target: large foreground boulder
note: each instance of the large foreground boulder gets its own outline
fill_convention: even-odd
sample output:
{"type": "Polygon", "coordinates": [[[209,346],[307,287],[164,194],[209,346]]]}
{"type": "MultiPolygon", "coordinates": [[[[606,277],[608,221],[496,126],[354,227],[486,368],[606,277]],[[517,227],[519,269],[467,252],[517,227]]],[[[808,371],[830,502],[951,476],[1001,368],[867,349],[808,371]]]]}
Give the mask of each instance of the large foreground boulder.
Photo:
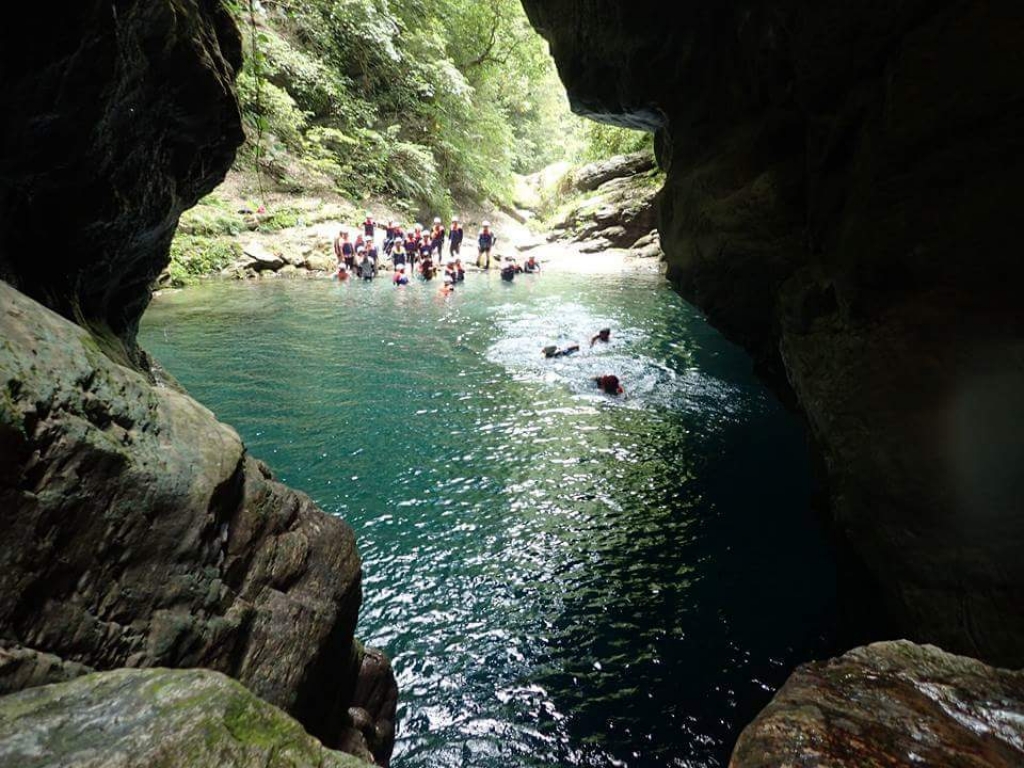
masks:
{"type": "Polygon", "coordinates": [[[1018,768],[1024,761],[1024,672],[993,668],[973,659],[948,654],[937,648],[900,641],[880,643],[852,651],[837,659],[804,665],[795,672],[765,710],[740,736],[729,767],[734,768],[778,768],[782,766],[828,766],[832,768],[887,768],[916,765],[949,768],[1018,768]]]}
{"type": "MultiPolygon", "coordinates": [[[[318,510],[309,498],[274,481],[267,467],[248,455],[238,435],[195,401],[173,387],[153,385],[145,375],[110,361],[89,333],[0,282],[0,524],[5,532],[0,550],[0,645],[10,649],[0,657],[0,681],[11,687],[55,681],[86,671],[124,667],[207,667],[235,677],[256,694],[293,715],[328,745],[339,743],[353,731],[349,710],[364,671],[363,651],[353,639],[360,602],[361,566],[351,528],[318,510]]],[[[394,707],[375,711],[385,721],[380,732],[393,734],[394,707]]],[[[381,668],[380,686],[394,690],[390,668],[381,668]]],[[[380,739],[377,754],[385,762],[392,744],[380,739]]]]}
{"type": "Polygon", "coordinates": [[[1024,276],[1019,244],[1020,180],[1024,174],[1024,5],[1019,2],[782,0],[754,3],[737,0],[523,0],[533,22],[547,37],[575,109],[600,119],[657,131],[658,158],[668,174],[657,224],[673,282],[718,328],[750,350],[764,376],[808,417],[830,496],[830,515],[843,558],[845,615],[857,637],[905,636],[1008,666],[1024,665],[1024,429],[1024,322],[1019,293],[1024,276]]]}
{"type": "Polygon", "coordinates": [[[259,699],[241,685],[220,674],[207,670],[122,670],[88,675],[67,683],[51,685],[0,698],[0,765],[10,768],[236,768],[361,768],[365,763],[349,755],[327,749],[287,714],[259,699]]]}

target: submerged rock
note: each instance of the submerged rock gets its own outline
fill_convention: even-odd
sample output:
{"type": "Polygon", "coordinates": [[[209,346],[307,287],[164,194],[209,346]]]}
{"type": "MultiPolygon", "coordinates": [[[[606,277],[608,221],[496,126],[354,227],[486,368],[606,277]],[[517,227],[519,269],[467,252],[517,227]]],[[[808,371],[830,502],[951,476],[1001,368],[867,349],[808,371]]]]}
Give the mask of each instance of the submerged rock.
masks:
{"type": "Polygon", "coordinates": [[[776,768],[783,766],[828,766],[832,768],[886,768],[917,765],[950,768],[1018,768],[1024,764],[1024,672],[992,668],[974,659],[945,653],[937,648],[902,641],[880,643],[854,650],[839,658],[800,666],[759,717],[741,734],[730,763],[730,768],[776,768]]]}
{"type": "Polygon", "coordinates": [[[0,764],[14,768],[203,768],[361,768],[365,763],[349,755],[329,750],[308,734],[296,720],[253,695],[250,691],[223,675],[207,670],[122,670],[93,674],[62,684],[51,685],[0,698],[0,764]]]}
{"type": "MultiPolygon", "coordinates": [[[[91,334],[0,282],[0,521],[5,532],[0,550],[0,645],[20,647],[8,653],[22,668],[1,676],[29,686],[85,671],[124,667],[207,667],[237,678],[256,694],[298,718],[314,734],[332,746],[350,730],[347,712],[361,678],[363,654],[353,637],[360,603],[361,566],[350,527],[318,510],[309,498],[274,481],[264,466],[248,455],[238,435],[195,401],[173,387],[153,385],[146,375],[114,363],[100,351],[91,334]]],[[[391,744],[380,742],[378,751],[385,759],[391,744]]],[[[394,689],[391,673],[378,684],[394,689]]]]}

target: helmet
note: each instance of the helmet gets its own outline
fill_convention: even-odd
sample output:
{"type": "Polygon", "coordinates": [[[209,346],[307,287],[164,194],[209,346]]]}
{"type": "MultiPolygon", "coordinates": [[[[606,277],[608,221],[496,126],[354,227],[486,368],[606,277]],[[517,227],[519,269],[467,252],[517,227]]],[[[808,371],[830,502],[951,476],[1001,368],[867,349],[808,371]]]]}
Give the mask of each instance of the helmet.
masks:
{"type": "Polygon", "coordinates": [[[439,217],[435,217],[433,223],[436,224],[440,224],[443,222],[442,221],[439,217]]]}
{"type": "Polygon", "coordinates": [[[486,228],[489,228],[491,225],[490,221],[483,221],[482,226],[486,228]]]}
{"type": "Polygon", "coordinates": [[[418,230],[422,230],[423,229],[423,225],[419,223],[417,223],[414,225],[414,229],[418,230]]]}
{"type": "Polygon", "coordinates": [[[452,218],[452,222],[455,223],[456,223],[460,222],[460,218],[457,216],[453,216],[452,218]]]}

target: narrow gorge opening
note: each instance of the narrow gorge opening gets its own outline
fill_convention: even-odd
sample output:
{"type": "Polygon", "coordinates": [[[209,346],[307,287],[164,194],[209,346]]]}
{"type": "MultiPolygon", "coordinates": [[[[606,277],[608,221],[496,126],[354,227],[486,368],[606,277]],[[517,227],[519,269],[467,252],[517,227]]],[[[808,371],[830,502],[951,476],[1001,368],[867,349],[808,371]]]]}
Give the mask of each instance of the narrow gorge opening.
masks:
{"type": "Polygon", "coordinates": [[[1024,8],[1010,3],[895,3],[883,9],[828,2],[682,4],[672,16],[654,0],[243,0],[82,0],[53,25],[52,10],[37,3],[0,31],[0,520],[0,763],[29,768],[122,765],[354,768],[360,765],[774,766],[806,763],[1020,766],[1024,752],[1024,643],[1021,481],[1023,376],[1014,212],[1024,150],[1024,8]]]}
{"type": "MultiPolygon", "coordinates": [[[[674,292],[663,275],[654,196],[665,179],[654,158],[652,135],[572,116],[545,45],[514,1],[482,9],[448,1],[419,17],[397,2],[365,17],[351,4],[343,43],[370,39],[391,24],[416,39],[412,17],[430,31],[454,14],[460,27],[483,19],[498,31],[464,52],[439,39],[428,64],[448,59],[453,74],[402,70],[398,86],[339,85],[338,50],[318,48],[311,20],[321,11],[285,12],[271,4],[239,19],[252,51],[239,88],[250,137],[227,181],[183,217],[162,286],[142,325],[141,347],[241,436],[282,480],[355,528],[365,575],[358,636],[391,656],[400,693],[394,765],[725,765],[736,738],[797,665],[835,650],[835,568],[823,532],[810,510],[813,485],[802,426],[754,376],[750,355],[725,339],[674,292]],[[468,231],[466,280],[449,296],[420,275],[397,289],[390,277],[398,261],[389,234],[376,233],[382,269],[373,282],[335,272],[338,230],[354,245],[367,219],[408,231],[437,217],[446,229],[454,217],[468,231]],[[414,91],[416,76],[445,96],[426,99],[436,122],[428,134],[391,111],[380,90],[414,91]],[[535,258],[543,271],[505,282],[496,270],[476,270],[476,237],[485,219],[499,238],[495,261],[535,258]],[[330,89],[335,99],[359,97],[375,119],[363,125],[324,111],[330,89]],[[483,134],[443,162],[446,142],[461,143],[475,109],[483,111],[483,134]],[[597,392],[592,379],[612,372],[627,390],[622,401],[597,392]],[[485,189],[471,189],[473,174],[497,162],[485,189]],[[576,355],[546,358],[542,349],[575,345],[576,355]],[[480,76],[477,62],[490,58],[494,73],[480,76]],[[611,342],[591,341],[601,328],[611,329],[611,342]]],[[[401,38],[371,44],[380,61],[362,62],[364,79],[383,76],[386,44],[401,70],[425,43],[401,38]]]]}

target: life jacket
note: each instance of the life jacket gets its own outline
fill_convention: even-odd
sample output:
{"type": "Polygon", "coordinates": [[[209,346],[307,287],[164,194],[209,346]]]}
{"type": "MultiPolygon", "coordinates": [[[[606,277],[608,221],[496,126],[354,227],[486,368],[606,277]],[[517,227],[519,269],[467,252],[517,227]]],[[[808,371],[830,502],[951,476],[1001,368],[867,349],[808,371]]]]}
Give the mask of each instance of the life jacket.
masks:
{"type": "Polygon", "coordinates": [[[373,237],[375,233],[376,225],[373,220],[368,219],[363,223],[364,230],[364,234],[368,237],[373,237]]]}
{"type": "Polygon", "coordinates": [[[496,239],[494,233],[481,233],[479,237],[479,246],[483,249],[489,249],[493,247],[496,239]]]}

